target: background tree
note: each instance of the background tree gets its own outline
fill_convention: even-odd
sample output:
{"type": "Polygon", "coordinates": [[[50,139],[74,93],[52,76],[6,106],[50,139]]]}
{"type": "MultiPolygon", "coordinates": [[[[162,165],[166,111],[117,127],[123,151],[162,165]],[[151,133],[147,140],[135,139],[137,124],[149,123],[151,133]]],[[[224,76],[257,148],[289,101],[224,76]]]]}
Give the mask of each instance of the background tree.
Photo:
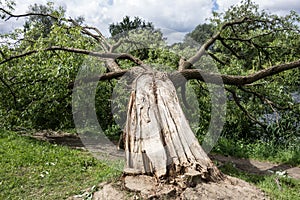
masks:
{"type": "Polygon", "coordinates": [[[192,42],[194,45],[196,41],[196,43],[201,44],[205,43],[206,40],[211,37],[214,33],[214,29],[213,24],[209,24],[206,23],[202,24],[197,25],[193,31],[187,34],[186,35],[183,43],[188,43],[192,42]],[[192,38],[192,41],[188,41],[191,40],[192,38]]]}
{"type": "Polygon", "coordinates": [[[154,27],[152,23],[143,21],[142,19],[138,17],[134,17],[134,18],[132,21],[129,16],[125,16],[121,22],[113,23],[109,25],[109,31],[112,37],[119,35],[126,34],[132,30],[143,29],[147,29],[154,30],[154,27]]]}
{"type": "MultiPolygon", "coordinates": [[[[43,37],[45,37],[50,33],[51,29],[52,26],[56,23],[58,23],[58,19],[55,19],[47,16],[43,17],[39,15],[34,16],[34,15],[29,17],[29,19],[25,21],[24,28],[25,32],[28,31],[33,28],[38,29],[40,29],[40,31],[35,31],[37,30],[33,31],[39,33],[37,34],[42,34],[43,37]]],[[[55,15],[59,17],[64,15],[65,11],[61,6],[57,9],[54,8],[54,3],[52,2],[48,2],[47,5],[35,4],[29,7],[29,12],[34,13],[38,13],[47,15],[48,14],[55,15]]],[[[35,37],[34,35],[34,39],[38,39],[41,35],[36,35],[35,37]]]]}
{"type": "MultiPolygon", "coordinates": [[[[129,71],[129,86],[131,90],[127,113],[127,119],[124,134],[126,161],[125,175],[147,174],[154,176],[159,180],[179,182],[184,181],[181,175],[195,174],[203,180],[208,181],[217,181],[225,178],[209,159],[194,136],[178,102],[178,98],[175,92],[175,87],[180,85],[183,76],[188,80],[204,81],[203,76],[207,77],[210,84],[219,84],[215,78],[220,77],[227,86],[228,96],[246,116],[267,131],[265,124],[254,116],[251,111],[260,111],[256,106],[259,101],[265,104],[272,110],[286,106],[286,101],[292,104],[290,108],[298,115],[299,104],[295,104],[290,95],[299,84],[299,68],[300,64],[299,55],[299,17],[294,11],[283,17],[272,15],[264,11],[259,11],[258,6],[249,1],[245,1],[239,6],[232,7],[223,14],[215,14],[211,21],[215,27],[214,34],[195,51],[186,52],[186,59],[176,64],[177,71],[166,73],[155,72],[150,64],[129,53],[123,53],[117,52],[123,43],[136,44],[129,41],[127,36],[125,40],[110,40],[104,37],[98,29],[79,25],[75,20],[59,17],[65,23],[53,25],[48,38],[38,37],[28,49],[26,45],[15,46],[3,45],[1,67],[3,72],[1,84],[6,100],[1,106],[2,115],[10,112],[27,113],[30,106],[32,113],[46,112],[41,115],[47,115],[55,102],[50,101],[54,93],[50,91],[42,91],[47,85],[35,86],[24,89],[20,83],[24,83],[23,79],[25,76],[27,85],[34,84],[45,79],[49,89],[57,85],[57,90],[61,90],[64,95],[69,81],[73,79],[75,71],[58,67],[47,73],[45,66],[61,66],[61,63],[73,61],[79,59],[76,63],[80,63],[81,58],[74,55],[88,55],[96,59],[91,63],[108,72],[82,81],[105,80],[117,79],[129,71]],[[194,67],[201,66],[201,62],[208,58],[214,60],[222,73],[221,75],[208,71],[208,64],[201,68],[201,74],[194,67]],[[272,100],[274,92],[278,92],[284,101],[278,102],[272,100]],[[56,84],[57,78],[53,71],[61,78],[67,78],[60,84],[56,84]],[[96,51],[90,48],[98,43],[102,50],[96,51]],[[132,70],[126,69],[130,67],[124,60],[130,62],[135,66],[132,70]],[[103,62],[98,63],[98,59],[105,61],[107,70],[104,69],[103,62]],[[23,99],[26,93],[33,94],[30,98],[23,99]],[[71,41],[65,38],[64,34],[69,38],[73,37],[71,41]],[[36,65],[36,63],[46,63],[47,65],[36,65]],[[38,70],[45,73],[36,74],[38,70]],[[20,105],[26,109],[19,110],[20,105]],[[53,61],[54,56],[59,58],[53,61]],[[62,37],[56,37],[59,33],[62,37]],[[61,55],[65,58],[60,60],[61,55]]],[[[9,17],[22,17],[36,15],[31,13],[23,15],[14,15],[1,8],[3,13],[9,17]]],[[[57,16],[48,13],[47,16],[58,20],[57,16]]],[[[14,116],[17,121],[17,115],[7,115],[14,116]]]]}

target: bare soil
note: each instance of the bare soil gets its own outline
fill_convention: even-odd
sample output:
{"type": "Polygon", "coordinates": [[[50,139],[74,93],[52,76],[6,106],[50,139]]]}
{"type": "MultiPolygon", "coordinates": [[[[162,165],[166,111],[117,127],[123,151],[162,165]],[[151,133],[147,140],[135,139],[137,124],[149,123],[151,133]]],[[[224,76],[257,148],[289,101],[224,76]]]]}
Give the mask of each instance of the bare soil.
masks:
{"type": "MultiPolygon", "coordinates": [[[[248,200],[254,200],[261,199],[259,200],[269,199],[264,193],[252,185],[242,180],[229,176],[223,181],[216,183],[211,182],[207,183],[202,183],[198,184],[194,187],[189,187],[183,190],[176,186],[172,185],[163,185],[155,184],[155,180],[151,180],[153,177],[139,176],[129,178],[132,180],[125,180],[125,185],[121,181],[117,183],[100,183],[98,191],[94,192],[92,196],[92,200],[108,200],[125,199],[129,200],[144,199],[159,199],[182,200],[196,200],[201,199],[214,200],[218,199],[227,200],[241,199],[248,200]]],[[[88,189],[83,195],[78,195],[68,198],[68,200],[83,200],[85,196],[89,196],[90,192],[88,189]]]]}
{"type": "MultiPolygon", "coordinates": [[[[100,183],[96,191],[91,191],[91,189],[87,189],[83,195],[77,195],[69,198],[69,200],[82,200],[88,195],[92,196],[92,199],[99,200],[105,199],[109,200],[124,199],[172,199],[176,200],[183,199],[269,199],[264,193],[254,186],[242,180],[233,177],[227,176],[225,180],[217,183],[210,182],[208,183],[202,182],[193,187],[189,187],[183,189],[177,186],[164,184],[156,184],[152,177],[142,176],[130,177],[132,178],[123,179],[116,183],[100,183]]],[[[277,171],[285,171],[289,177],[300,179],[300,168],[284,164],[276,164],[268,162],[263,162],[250,159],[236,158],[228,156],[216,155],[210,155],[210,158],[218,163],[218,166],[228,163],[232,163],[236,168],[249,173],[261,175],[271,174],[277,171]]],[[[73,148],[81,149],[85,150],[85,146],[77,135],[57,132],[52,132],[47,131],[37,133],[31,136],[34,138],[52,143],[69,146],[73,148]]],[[[118,155],[111,156],[118,159],[122,159],[122,154],[118,155]]],[[[94,151],[97,151],[98,146],[94,146],[94,151]]]]}

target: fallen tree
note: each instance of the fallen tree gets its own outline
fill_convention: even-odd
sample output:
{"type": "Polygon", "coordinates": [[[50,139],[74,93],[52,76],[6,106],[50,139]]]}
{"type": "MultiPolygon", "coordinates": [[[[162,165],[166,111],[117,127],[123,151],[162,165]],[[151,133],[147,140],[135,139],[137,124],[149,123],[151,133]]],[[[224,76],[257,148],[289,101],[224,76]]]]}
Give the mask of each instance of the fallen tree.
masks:
{"type": "MultiPolygon", "coordinates": [[[[0,10],[8,19],[13,18],[36,16],[54,18],[60,26],[76,27],[82,34],[95,41],[102,47],[101,51],[94,51],[58,45],[52,45],[7,56],[3,56],[0,65],[4,65],[21,58],[27,57],[40,52],[68,52],[96,57],[105,62],[107,67],[107,72],[101,75],[90,76],[77,82],[70,83],[69,88],[84,82],[89,82],[115,79],[121,77],[127,72],[132,76],[130,85],[131,89],[128,106],[126,123],[122,137],[125,149],[126,165],[123,172],[125,177],[134,177],[138,175],[146,175],[153,176],[158,183],[176,184],[183,188],[194,186],[199,182],[222,181],[225,177],[212,162],[200,145],[192,131],[181,107],[176,92],[176,87],[181,86],[183,79],[204,81],[208,83],[241,86],[249,85],[255,82],[291,69],[298,69],[300,65],[299,58],[289,62],[271,65],[264,69],[267,63],[272,63],[272,59],[262,62],[263,58],[269,55],[268,49],[272,49],[271,45],[260,46],[259,40],[263,41],[272,37],[273,32],[284,35],[288,30],[291,34],[297,32],[293,23],[285,24],[285,19],[272,16],[265,13],[256,13],[254,4],[247,2],[240,7],[240,12],[244,9],[248,10],[238,18],[234,14],[232,19],[227,17],[225,21],[217,26],[215,34],[204,43],[194,55],[187,59],[181,58],[176,71],[171,73],[161,72],[153,69],[150,65],[144,64],[142,60],[128,53],[115,53],[122,43],[130,43],[129,38],[111,41],[103,36],[99,29],[81,25],[76,21],[51,14],[31,13],[16,15],[1,8],[0,10]],[[260,60],[254,65],[260,69],[243,76],[239,75],[219,74],[203,70],[193,69],[194,65],[205,55],[211,56],[214,61],[220,64],[225,64],[229,62],[228,55],[245,60],[246,69],[252,67],[246,55],[239,54],[238,50],[242,50],[241,44],[257,54],[260,60]],[[264,30],[246,38],[236,30],[244,30],[248,33],[253,26],[260,30],[264,30]],[[132,62],[135,67],[131,69],[123,69],[119,63],[120,59],[132,62]],[[225,49],[228,54],[219,56],[219,51],[209,51],[214,45],[225,49]],[[281,23],[282,27],[278,27],[277,23],[281,23]],[[215,81],[220,79],[224,82],[215,81]]],[[[233,90],[228,88],[228,92],[232,93],[237,103],[245,113],[251,117],[239,102],[233,90]]],[[[0,79],[3,84],[9,87],[5,80],[0,79]]]]}

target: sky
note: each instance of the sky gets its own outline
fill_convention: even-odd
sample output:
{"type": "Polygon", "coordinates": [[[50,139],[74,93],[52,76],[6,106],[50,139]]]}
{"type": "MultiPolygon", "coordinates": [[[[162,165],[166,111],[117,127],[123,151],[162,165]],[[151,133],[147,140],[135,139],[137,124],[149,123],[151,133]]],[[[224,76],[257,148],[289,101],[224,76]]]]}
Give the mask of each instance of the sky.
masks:
{"type": "MultiPolygon", "coordinates": [[[[160,28],[168,39],[170,43],[180,41],[186,33],[190,32],[199,24],[206,22],[207,18],[211,17],[213,10],[221,12],[226,10],[232,5],[238,4],[241,0],[91,0],[87,1],[77,0],[52,0],[56,5],[63,6],[66,10],[66,16],[75,18],[73,17],[84,16],[86,24],[99,28],[105,36],[109,36],[108,28],[111,23],[121,21],[125,15],[133,17],[138,16],[146,21],[152,22],[156,28],[160,28]]],[[[290,10],[294,10],[300,14],[300,4],[299,0],[255,0],[256,3],[260,5],[260,8],[267,10],[276,14],[283,15],[289,13],[290,10]]],[[[46,4],[47,0],[15,0],[16,3],[15,14],[22,14],[28,12],[28,6],[35,3],[42,4],[46,4]]],[[[24,22],[20,19],[16,20],[0,21],[0,33],[8,32],[17,27],[21,27],[24,22]]]]}

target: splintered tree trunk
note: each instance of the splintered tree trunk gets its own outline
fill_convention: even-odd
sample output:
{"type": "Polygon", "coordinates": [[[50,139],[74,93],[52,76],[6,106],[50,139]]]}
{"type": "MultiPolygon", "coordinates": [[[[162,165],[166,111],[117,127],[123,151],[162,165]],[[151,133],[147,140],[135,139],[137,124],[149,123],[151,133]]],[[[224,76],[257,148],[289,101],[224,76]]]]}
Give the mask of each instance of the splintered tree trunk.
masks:
{"type": "Polygon", "coordinates": [[[214,165],[202,148],[191,129],[179,103],[175,88],[173,84],[165,74],[157,72],[145,72],[137,77],[133,83],[132,90],[128,106],[127,120],[124,132],[126,163],[124,171],[125,175],[132,175],[143,174],[155,176],[158,179],[164,179],[175,178],[188,173],[197,174],[205,181],[215,181],[220,180],[224,177],[219,170],[214,165]]]}

